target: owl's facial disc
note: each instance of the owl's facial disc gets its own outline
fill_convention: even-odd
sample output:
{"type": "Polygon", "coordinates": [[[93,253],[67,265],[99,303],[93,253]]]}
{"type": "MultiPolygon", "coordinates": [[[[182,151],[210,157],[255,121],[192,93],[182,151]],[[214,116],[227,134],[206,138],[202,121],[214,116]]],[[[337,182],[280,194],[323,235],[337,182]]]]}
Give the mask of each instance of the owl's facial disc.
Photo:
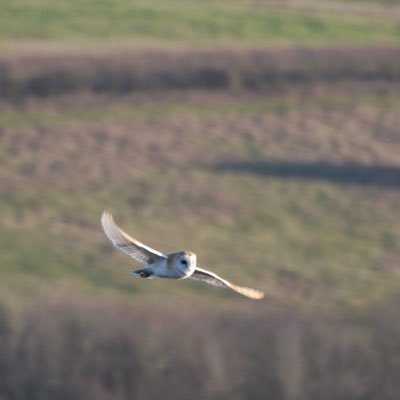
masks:
{"type": "Polygon", "coordinates": [[[194,272],[196,265],[196,256],[194,253],[188,252],[182,252],[176,259],[175,265],[178,270],[178,271],[182,273],[184,277],[188,277],[189,276],[194,272]]]}

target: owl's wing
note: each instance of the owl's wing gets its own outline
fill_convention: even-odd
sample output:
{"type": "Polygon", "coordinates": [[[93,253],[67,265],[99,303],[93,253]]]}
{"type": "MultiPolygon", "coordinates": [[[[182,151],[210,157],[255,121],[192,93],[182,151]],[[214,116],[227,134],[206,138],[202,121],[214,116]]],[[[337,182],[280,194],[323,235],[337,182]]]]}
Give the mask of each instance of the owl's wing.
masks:
{"type": "Polygon", "coordinates": [[[235,285],[213,273],[209,271],[196,267],[196,268],[193,274],[188,277],[192,279],[201,281],[220,287],[230,288],[235,291],[243,295],[253,299],[262,299],[264,296],[264,292],[254,289],[235,285]]]}
{"type": "Polygon", "coordinates": [[[145,264],[154,262],[160,258],[167,258],[167,256],[143,244],[130,236],[116,225],[112,216],[110,213],[105,211],[102,215],[101,222],[103,229],[106,235],[111,241],[115,247],[136,260],[145,264]]]}

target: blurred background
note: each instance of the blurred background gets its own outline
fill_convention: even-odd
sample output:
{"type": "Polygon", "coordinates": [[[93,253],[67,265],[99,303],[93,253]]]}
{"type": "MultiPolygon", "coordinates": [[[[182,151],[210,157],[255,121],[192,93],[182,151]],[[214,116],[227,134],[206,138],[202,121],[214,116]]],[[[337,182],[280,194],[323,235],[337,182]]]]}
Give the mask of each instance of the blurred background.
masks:
{"type": "Polygon", "coordinates": [[[161,399],[392,400],[400,399],[400,2],[396,0],[279,1],[225,0],[105,1],[0,0],[0,399],[161,399]],[[197,252],[199,264],[239,284],[265,290],[267,298],[258,302],[195,281],[145,281],[129,276],[139,265],[114,249],[100,228],[100,214],[105,209],[113,213],[118,224],[141,241],[165,253],[185,249],[197,252]]]}

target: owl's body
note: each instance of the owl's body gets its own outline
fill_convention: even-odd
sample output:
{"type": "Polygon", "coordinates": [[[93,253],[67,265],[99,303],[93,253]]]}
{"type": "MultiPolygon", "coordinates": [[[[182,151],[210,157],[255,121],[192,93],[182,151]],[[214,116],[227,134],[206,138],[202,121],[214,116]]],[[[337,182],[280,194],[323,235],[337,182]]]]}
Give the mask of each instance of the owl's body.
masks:
{"type": "Polygon", "coordinates": [[[167,255],[167,258],[160,258],[153,262],[148,262],[145,264],[145,268],[134,271],[133,270],[133,274],[138,275],[145,278],[152,279],[158,277],[172,279],[184,279],[194,272],[195,267],[196,263],[196,255],[191,252],[180,251],[182,252],[172,253],[167,255]],[[184,263],[185,261],[189,264],[189,268],[187,270],[183,271],[177,268],[176,265],[183,261],[184,263]]]}
{"type": "Polygon", "coordinates": [[[178,280],[189,278],[202,281],[217,286],[230,288],[243,295],[255,299],[260,299],[264,297],[264,293],[260,291],[250,288],[237,286],[221,278],[217,275],[209,271],[197,267],[197,256],[192,252],[186,251],[182,251],[166,255],[148,247],[131,237],[116,225],[111,214],[107,212],[103,212],[101,220],[104,232],[114,245],[117,248],[134,259],[144,264],[144,268],[131,272],[135,275],[138,275],[143,278],[152,279],[159,277],[178,280]]]}

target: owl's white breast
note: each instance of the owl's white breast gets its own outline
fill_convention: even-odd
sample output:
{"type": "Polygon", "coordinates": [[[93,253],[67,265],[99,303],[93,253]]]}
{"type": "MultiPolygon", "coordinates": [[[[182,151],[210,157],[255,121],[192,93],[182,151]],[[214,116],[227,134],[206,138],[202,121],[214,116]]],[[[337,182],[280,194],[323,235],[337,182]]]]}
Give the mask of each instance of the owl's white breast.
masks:
{"type": "Polygon", "coordinates": [[[153,271],[153,273],[157,276],[162,278],[177,279],[181,279],[182,277],[182,273],[178,271],[173,262],[169,257],[167,261],[167,259],[161,259],[157,261],[153,264],[148,265],[153,271]]]}

